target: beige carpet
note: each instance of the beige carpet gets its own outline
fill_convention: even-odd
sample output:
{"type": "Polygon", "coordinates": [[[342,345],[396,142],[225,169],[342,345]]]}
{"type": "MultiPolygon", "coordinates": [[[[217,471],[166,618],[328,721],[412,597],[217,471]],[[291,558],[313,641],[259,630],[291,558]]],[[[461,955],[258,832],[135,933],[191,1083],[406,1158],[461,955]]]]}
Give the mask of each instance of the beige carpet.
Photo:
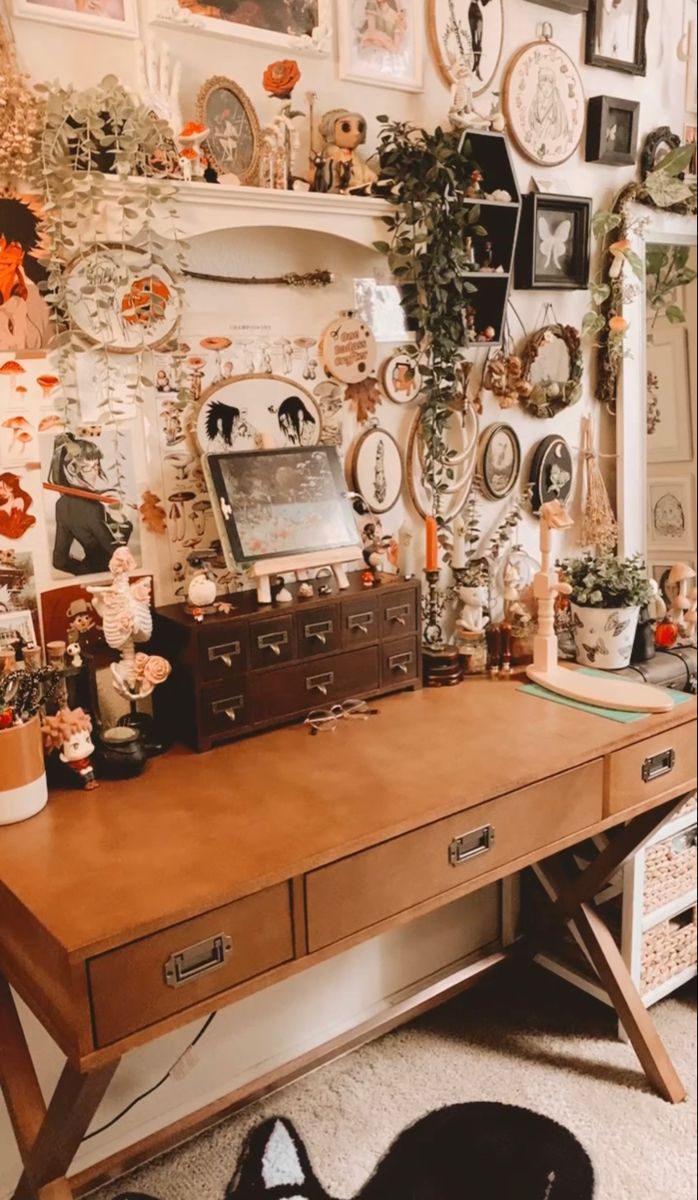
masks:
{"type": "Polygon", "coordinates": [[[591,1155],[597,1174],[597,1200],[696,1200],[696,1004],[693,984],[653,1009],[663,1039],[691,1094],[688,1103],[676,1107],[663,1103],[648,1090],[630,1047],[616,1040],[612,1011],[532,966],[518,973],[494,977],[449,1005],[323,1069],[135,1173],[125,1181],[94,1194],[101,1200],[109,1200],[127,1188],[148,1192],[160,1200],[221,1200],[247,1130],[262,1118],[277,1114],[292,1118],[304,1138],[319,1178],[332,1195],[344,1200],[359,1190],[395,1136],[408,1124],[436,1107],[478,1099],[519,1104],[555,1118],[576,1134],[591,1155]]]}

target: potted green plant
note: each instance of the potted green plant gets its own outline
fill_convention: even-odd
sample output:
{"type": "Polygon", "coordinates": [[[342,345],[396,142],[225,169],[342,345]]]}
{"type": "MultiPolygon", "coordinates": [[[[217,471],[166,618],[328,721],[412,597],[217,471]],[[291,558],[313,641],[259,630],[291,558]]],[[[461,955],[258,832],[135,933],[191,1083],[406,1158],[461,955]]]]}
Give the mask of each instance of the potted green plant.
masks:
{"type": "Polygon", "coordinates": [[[570,598],[577,660],[583,665],[609,670],[620,669],[629,666],[641,607],[650,602],[651,592],[644,561],[639,554],[622,560],[611,554],[598,556],[588,553],[579,558],[567,560],[561,564],[564,576],[572,588],[570,598]]]}

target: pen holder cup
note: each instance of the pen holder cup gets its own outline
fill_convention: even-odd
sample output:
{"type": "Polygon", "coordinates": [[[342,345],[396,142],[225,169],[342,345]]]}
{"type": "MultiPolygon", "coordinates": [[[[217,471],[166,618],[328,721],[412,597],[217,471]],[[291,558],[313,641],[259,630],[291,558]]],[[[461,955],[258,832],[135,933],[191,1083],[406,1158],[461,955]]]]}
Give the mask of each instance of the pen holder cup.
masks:
{"type": "Polygon", "coordinates": [[[39,813],[47,805],[48,793],[39,718],[35,716],[25,723],[0,731],[0,826],[21,822],[39,813]]]}

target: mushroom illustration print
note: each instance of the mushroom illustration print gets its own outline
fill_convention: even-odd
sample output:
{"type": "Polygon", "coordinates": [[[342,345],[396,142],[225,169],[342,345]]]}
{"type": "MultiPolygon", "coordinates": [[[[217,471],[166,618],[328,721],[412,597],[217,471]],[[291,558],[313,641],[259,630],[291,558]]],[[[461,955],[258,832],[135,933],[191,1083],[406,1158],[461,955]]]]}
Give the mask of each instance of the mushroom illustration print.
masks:
{"type": "Polygon", "coordinates": [[[49,374],[43,374],[38,376],[36,381],[41,390],[44,403],[47,402],[51,394],[59,384],[60,380],[57,376],[49,374]]]}
{"type": "Polygon", "coordinates": [[[11,440],[8,449],[8,454],[15,450],[23,454],[28,444],[33,439],[32,428],[29,422],[22,415],[15,415],[2,421],[2,427],[11,431],[11,440]]]}
{"type": "Polygon", "coordinates": [[[222,363],[221,358],[222,352],[231,347],[232,343],[231,339],[225,336],[209,336],[200,340],[200,347],[205,350],[213,352],[215,357],[217,379],[223,378],[222,363]]]}
{"type": "Polygon", "coordinates": [[[18,362],[14,360],[9,360],[0,365],[0,376],[11,380],[11,395],[14,396],[17,383],[18,377],[25,374],[25,368],[18,362]]]}

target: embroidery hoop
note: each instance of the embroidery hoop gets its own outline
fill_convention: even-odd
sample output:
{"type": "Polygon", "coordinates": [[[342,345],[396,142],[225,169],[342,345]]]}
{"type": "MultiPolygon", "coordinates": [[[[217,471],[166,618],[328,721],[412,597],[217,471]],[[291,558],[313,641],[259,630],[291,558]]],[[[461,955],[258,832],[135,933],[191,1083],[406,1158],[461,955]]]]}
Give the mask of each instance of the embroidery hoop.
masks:
{"type": "MultiPolygon", "coordinates": [[[[583,136],[585,121],[585,91],[580,73],[573,61],[562,48],[552,41],[553,29],[551,23],[546,21],[541,28],[541,36],[538,40],[528,43],[516,52],[507,68],[502,87],[502,102],[509,132],[519,151],[529,160],[544,166],[557,166],[567,161],[576,151],[583,136]],[[540,56],[546,47],[551,58],[562,58],[571,78],[576,81],[580,102],[580,115],[576,132],[576,140],[567,153],[551,158],[531,151],[517,127],[516,105],[511,94],[513,85],[514,75],[527,55],[539,55],[537,67],[541,66],[540,56]]],[[[559,76],[558,67],[553,65],[554,75],[559,76]]]]}

